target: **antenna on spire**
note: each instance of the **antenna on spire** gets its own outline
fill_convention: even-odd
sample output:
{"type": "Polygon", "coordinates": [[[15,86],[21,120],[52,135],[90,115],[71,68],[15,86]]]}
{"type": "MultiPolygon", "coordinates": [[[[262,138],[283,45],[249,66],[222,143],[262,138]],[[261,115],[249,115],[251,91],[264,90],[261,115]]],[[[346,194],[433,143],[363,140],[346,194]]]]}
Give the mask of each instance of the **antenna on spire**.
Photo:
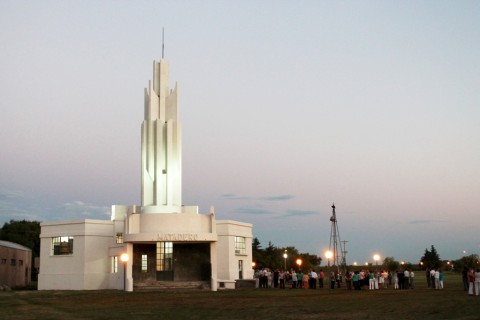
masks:
{"type": "Polygon", "coordinates": [[[162,27],[162,60],[164,57],[164,27],[162,27]]]}

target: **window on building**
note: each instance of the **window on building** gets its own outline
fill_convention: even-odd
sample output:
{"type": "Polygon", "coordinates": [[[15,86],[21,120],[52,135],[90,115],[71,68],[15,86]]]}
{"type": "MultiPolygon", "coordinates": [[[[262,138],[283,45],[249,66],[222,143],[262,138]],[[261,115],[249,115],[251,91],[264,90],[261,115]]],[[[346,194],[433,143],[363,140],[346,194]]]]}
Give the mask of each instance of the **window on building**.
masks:
{"type": "Polygon", "coordinates": [[[142,254],[141,259],[141,271],[143,272],[147,272],[148,270],[148,256],[146,254],[142,254]]]}
{"type": "Polygon", "coordinates": [[[15,266],[16,264],[16,259],[11,259],[11,263],[10,264],[11,266],[15,266]]]}
{"type": "Polygon", "coordinates": [[[113,256],[112,259],[112,273],[117,273],[118,271],[118,256],[113,256]]]}
{"type": "Polygon", "coordinates": [[[19,261],[19,266],[23,266],[23,260],[19,260],[18,263],[19,261]]]}
{"type": "Polygon", "coordinates": [[[52,238],[52,247],[53,255],[69,255],[73,254],[73,237],[71,236],[62,236],[60,237],[56,237],[52,238]]]}
{"type": "Polygon", "coordinates": [[[6,264],[7,263],[7,259],[3,258],[1,260],[1,264],[6,264]]]}
{"type": "Polygon", "coordinates": [[[122,244],[123,242],[123,233],[116,233],[116,243],[118,244],[122,244]]]}
{"type": "Polygon", "coordinates": [[[156,270],[159,271],[172,271],[173,269],[173,243],[171,242],[157,242],[156,261],[156,270]]]}
{"type": "Polygon", "coordinates": [[[243,260],[239,260],[238,263],[239,278],[240,280],[243,279],[243,260]]]}
{"type": "Polygon", "coordinates": [[[235,253],[238,254],[246,254],[246,238],[244,237],[235,236],[235,253]]]}

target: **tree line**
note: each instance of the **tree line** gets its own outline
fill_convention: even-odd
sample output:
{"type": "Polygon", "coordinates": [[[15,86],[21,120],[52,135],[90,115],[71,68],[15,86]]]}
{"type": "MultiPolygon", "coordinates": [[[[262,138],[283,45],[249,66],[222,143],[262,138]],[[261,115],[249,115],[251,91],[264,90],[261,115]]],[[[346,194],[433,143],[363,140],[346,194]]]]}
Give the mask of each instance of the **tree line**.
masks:
{"type": "MultiPolygon", "coordinates": [[[[318,269],[322,262],[322,257],[308,253],[300,253],[294,246],[281,247],[277,247],[269,241],[267,247],[263,248],[258,238],[255,237],[252,241],[252,259],[255,269],[259,269],[267,267],[271,269],[284,269],[289,270],[292,268],[305,270],[318,269]]],[[[394,271],[400,268],[421,269],[436,269],[441,268],[445,270],[454,270],[460,272],[464,267],[471,268],[480,268],[480,263],[479,256],[475,254],[468,255],[456,260],[449,261],[441,260],[439,255],[433,244],[430,249],[426,249],[418,264],[413,265],[407,261],[403,265],[393,257],[386,257],[383,261],[382,268],[390,271],[394,271]]],[[[10,222],[6,222],[0,230],[0,240],[4,240],[16,243],[32,249],[32,258],[40,256],[40,222],[36,221],[18,220],[10,220],[10,222]]],[[[358,266],[359,269],[364,266],[358,266]]]]}
{"type": "Polygon", "coordinates": [[[310,270],[315,268],[321,264],[322,258],[308,253],[300,253],[294,246],[280,247],[276,247],[269,241],[267,248],[262,248],[260,241],[255,237],[252,241],[252,260],[255,265],[252,267],[255,269],[269,268],[273,270],[289,270],[293,268],[295,269],[310,270]]]}

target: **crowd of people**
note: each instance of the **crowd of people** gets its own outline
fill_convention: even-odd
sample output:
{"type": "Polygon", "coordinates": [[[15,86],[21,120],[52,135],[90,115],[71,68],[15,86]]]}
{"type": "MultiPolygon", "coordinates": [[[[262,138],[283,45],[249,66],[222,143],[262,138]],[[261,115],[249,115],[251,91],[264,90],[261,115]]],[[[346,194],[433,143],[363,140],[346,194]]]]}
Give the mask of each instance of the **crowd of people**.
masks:
{"type": "Polygon", "coordinates": [[[427,269],[425,274],[427,281],[428,288],[437,289],[443,289],[444,287],[444,274],[442,270],[438,269],[436,270],[432,268],[431,270],[427,269]]]}
{"type": "MultiPolygon", "coordinates": [[[[325,272],[321,268],[317,273],[314,269],[304,272],[292,269],[290,271],[280,270],[273,271],[268,268],[256,270],[254,276],[258,280],[257,287],[262,288],[278,288],[283,289],[287,288],[296,289],[315,289],[320,288],[339,289],[343,287],[347,290],[374,290],[392,288],[396,290],[414,289],[416,284],[415,279],[415,271],[411,269],[398,270],[394,272],[390,272],[386,270],[379,270],[365,269],[352,271],[347,269],[344,275],[339,268],[334,267],[328,269],[333,271],[325,272]]],[[[464,289],[470,296],[480,296],[480,269],[468,268],[464,268],[462,274],[464,289]]],[[[445,276],[443,270],[439,269],[428,269],[424,272],[428,288],[441,291],[444,287],[444,280],[445,276]]]]}
{"type": "MultiPolygon", "coordinates": [[[[398,270],[394,272],[389,272],[385,270],[370,270],[366,269],[353,271],[347,270],[343,276],[341,269],[335,269],[329,272],[320,269],[318,273],[313,269],[306,272],[292,269],[290,271],[278,270],[273,271],[268,268],[255,271],[255,277],[258,281],[258,288],[278,288],[283,289],[287,288],[296,289],[314,289],[321,288],[338,289],[344,286],[348,290],[371,290],[386,289],[390,287],[396,290],[415,289],[415,273],[413,269],[398,270]]],[[[464,288],[471,296],[480,296],[480,269],[471,269],[465,268],[462,273],[464,288]]],[[[428,288],[439,290],[444,289],[444,273],[442,269],[426,269],[425,274],[428,288]]]]}
{"type": "MultiPolygon", "coordinates": [[[[353,271],[347,270],[344,276],[341,270],[331,271],[327,273],[322,269],[317,273],[315,270],[310,270],[304,273],[300,270],[296,271],[292,268],[290,271],[278,270],[273,271],[268,268],[255,271],[255,276],[258,280],[258,288],[292,288],[315,289],[327,286],[331,289],[340,288],[344,282],[346,290],[361,290],[363,287],[372,290],[382,289],[391,286],[395,289],[414,289],[414,278],[415,274],[413,270],[407,270],[394,272],[366,270],[353,271]]],[[[443,273],[442,275],[442,289],[443,287],[443,273]]]]}

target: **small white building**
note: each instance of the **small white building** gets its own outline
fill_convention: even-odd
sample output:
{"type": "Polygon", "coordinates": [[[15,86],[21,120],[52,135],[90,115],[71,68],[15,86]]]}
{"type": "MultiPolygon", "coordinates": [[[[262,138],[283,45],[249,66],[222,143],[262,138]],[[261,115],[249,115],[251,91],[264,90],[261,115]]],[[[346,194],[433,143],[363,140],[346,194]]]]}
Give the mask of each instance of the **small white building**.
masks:
{"type": "Polygon", "coordinates": [[[45,222],[41,224],[40,272],[38,282],[38,290],[74,290],[125,289],[131,291],[135,289],[177,286],[188,286],[207,287],[214,291],[218,288],[235,288],[236,280],[253,278],[252,261],[252,224],[235,221],[216,221],[213,208],[206,214],[199,214],[197,206],[186,206],[182,204],[181,127],[178,120],[177,97],[177,84],[173,90],[168,90],[168,63],[163,59],[153,64],[153,80],[145,91],[145,115],[142,127],[142,205],[113,205],[111,220],[85,220],[54,222],[45,222]],[[119,259],[123,253],[128,253],[128,261],[123,262],[119,259]]]}
{"type": "Polygon", "coordinates": [[[31,282],[32,253],[31,249],[22,245],[8,241],[0,240],[0,287],[5,285],[11,288],[28,286],[31,282]]]}

